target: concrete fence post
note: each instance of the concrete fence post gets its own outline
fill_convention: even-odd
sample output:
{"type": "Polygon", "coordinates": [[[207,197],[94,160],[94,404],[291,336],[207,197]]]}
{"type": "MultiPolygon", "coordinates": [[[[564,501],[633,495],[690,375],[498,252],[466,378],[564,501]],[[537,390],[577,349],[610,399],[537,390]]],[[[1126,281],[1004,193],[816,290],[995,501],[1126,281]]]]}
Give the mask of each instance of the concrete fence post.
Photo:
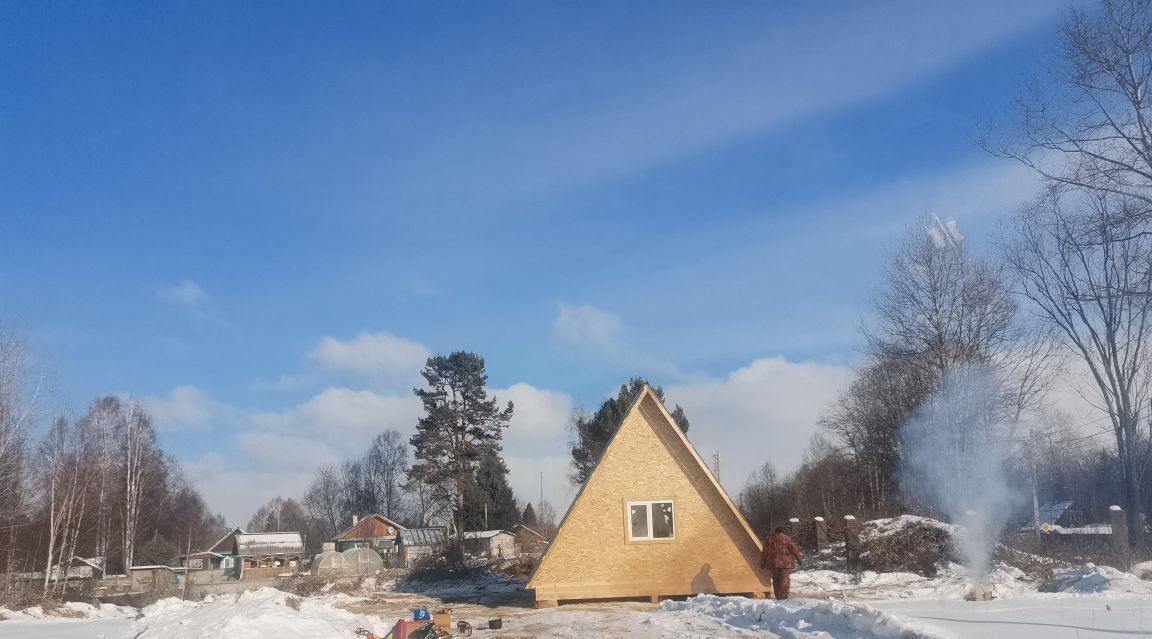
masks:
{"type": "Polygon", "coordinates": [[[827,524],[823,517],[818,516],[814,518],[815,540],[815,546],[816,552],[819,552],[828,546],[828,529],[827,524]]]}
{"type": "Polygon", "coordinates": [[[1112,505],[1110,509],[1113,550],[1117,558],[1117,569],[1127,571],[1130,566],[1130,553],[1129,532],[1125,513],[1119,505],[1112,505]]]}
{"type": "Polygon", "coordinates": [[[858,520],[852,515],[844,515],[844,535],[846,559],[846,568],[849,573],[855,573],[859,571],[859,535],[860,529],[858,520]]]}
{"type": "Polygon", "coordinates": [[[799,544],[800,542],[802,530],[801,523],[799,518],[791,518],[789,521],[791,530],[790,535],[795,542],[799,544]]]}

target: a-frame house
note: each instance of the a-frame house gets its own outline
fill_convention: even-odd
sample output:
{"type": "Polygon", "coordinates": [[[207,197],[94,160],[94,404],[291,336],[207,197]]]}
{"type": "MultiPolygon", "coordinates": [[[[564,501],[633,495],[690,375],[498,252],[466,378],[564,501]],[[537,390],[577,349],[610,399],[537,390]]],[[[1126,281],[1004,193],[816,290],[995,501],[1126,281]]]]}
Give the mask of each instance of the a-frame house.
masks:
{"type": "Polygon", "coordinates": [[[654,393],[647,385],[632,405],[591,474],[567,512],[556,535],[526,586],[535,590],[537,608],[553,606],[564,600],[647,597],[656,602],[662,596],[690,595],[699,593],[746,594],[760,599],[771,594],[770,577],[759,568],[761,542],[654,393]]]}

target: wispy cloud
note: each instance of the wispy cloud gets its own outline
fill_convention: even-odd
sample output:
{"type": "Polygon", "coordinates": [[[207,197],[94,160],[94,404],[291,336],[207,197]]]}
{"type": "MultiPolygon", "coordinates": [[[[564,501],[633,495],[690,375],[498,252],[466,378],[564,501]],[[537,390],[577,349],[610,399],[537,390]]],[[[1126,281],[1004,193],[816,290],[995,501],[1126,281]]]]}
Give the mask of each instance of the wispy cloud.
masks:
{"type": "Polygon", "coordinates": [[[572,305],[561,303],[559,307],[559,313],[553,325],[554,336],[572,345],[605,348],[614,345],[620,331],[620,319],[612,313],[589,305],[572,305]]]}
{"type": "Polygon", "coordinates": [[[210,297],[195,281],[185,280],[180,283],[161,287],[157,292],[157,298],[171,305],[191,309],[203,309],[210,301],[210,297]]]}
{"type": "Polygon", "coordinates": [[[502,197],[518,189],[538,192],[604,181],[664,165],[813,116],[843,110],[888,96],[940,74],[1023,32],[1053,21],[1064,8],[1060,3],[1040,1],[1017,3],[985,2],[913,4],[894,12],[863,4],[794,16],[793,20],[741,25],[721,44],[704,49],[662,50],[658,57],[637,56],[625,63],[591,60],[560,85],[519,96],[527,103],[552,104],[555,92],[571,91],[580,95],[580,110],[540,109],[541,117],[509,120],[501,113],[485,113],[486,126],[478,131],[468,120],[421,123],[442,133],[421,139],[422,146],[408,150],[413,187],[428,189],[427,197],[502,197]],[[436,175],[434,183],[418,179],[419,175],[436,175]],[[451,176],[452,188],[444,188],[444,174],[451,176]],[[461,166],[445,167],[445,157],[461,166]]]}

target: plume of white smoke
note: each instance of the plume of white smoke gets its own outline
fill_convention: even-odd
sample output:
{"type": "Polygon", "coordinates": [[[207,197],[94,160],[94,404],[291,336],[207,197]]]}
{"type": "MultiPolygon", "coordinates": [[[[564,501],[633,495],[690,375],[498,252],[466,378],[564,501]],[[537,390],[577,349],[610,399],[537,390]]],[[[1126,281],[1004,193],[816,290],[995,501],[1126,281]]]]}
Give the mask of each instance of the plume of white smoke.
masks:
{"type": "Polygon", "coordinates": [[[901,452],[900,483],[906,497],[931,507],[954,523],[965,526],[958,538],[958,548],[974,581],[979,581],[988,574],[992,549],[1008,521],[1017,500],[1008,483],[1005,469],[1008,447],[1004,439],[1008,403],[1006,389],[997,373],[988,366],[976,364],[955,367],[945,371],[935,392],[920,404],[900,432],[901,452]]]}

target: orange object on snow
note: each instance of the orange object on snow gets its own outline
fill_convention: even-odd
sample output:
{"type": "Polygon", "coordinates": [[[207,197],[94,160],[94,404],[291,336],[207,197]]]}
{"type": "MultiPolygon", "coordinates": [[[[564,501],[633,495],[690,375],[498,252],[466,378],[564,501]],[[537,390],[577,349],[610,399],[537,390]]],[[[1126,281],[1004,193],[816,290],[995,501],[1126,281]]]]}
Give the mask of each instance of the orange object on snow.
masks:
{"type": "Polygon", "coordinates": [[[425,620],[416,621],[414,620],[398,620],[391,632],[391,639],[407,639],[411,634],[432,622],[425,620]]]}

